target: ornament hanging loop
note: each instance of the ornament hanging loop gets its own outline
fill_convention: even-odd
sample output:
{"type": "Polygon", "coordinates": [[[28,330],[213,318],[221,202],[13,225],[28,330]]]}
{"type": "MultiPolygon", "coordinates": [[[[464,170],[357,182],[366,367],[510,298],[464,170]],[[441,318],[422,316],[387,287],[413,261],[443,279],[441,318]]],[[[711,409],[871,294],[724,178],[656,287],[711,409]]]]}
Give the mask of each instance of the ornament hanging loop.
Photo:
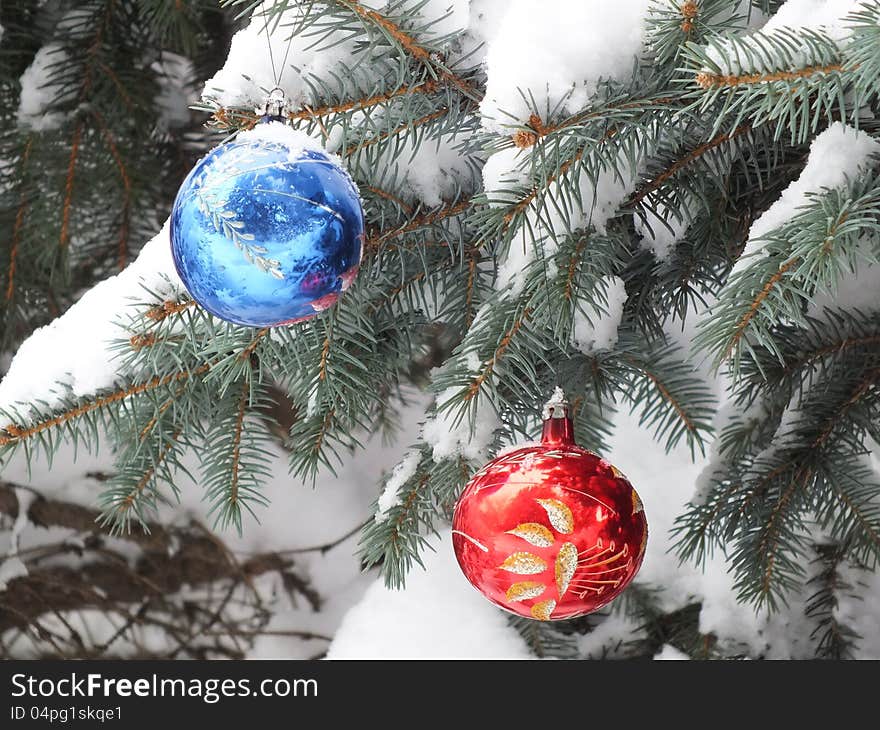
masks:
{"type": "Polygon", "coordinates": [[[569,409],[569,405],[561,388],[557,386],[549,401],[544,405],[543,414],[544,420],[541,441],[545,444],[574,444],[574,431],[569,409]]]}
{"type": "Polygon", "coordinates": [[[263,104],[254,111],[261,117],[260,122],[278,121],[287,122],[287,117],[289,102],[284,92],[280,87],[276,86],[268,94],[263,104]]]}

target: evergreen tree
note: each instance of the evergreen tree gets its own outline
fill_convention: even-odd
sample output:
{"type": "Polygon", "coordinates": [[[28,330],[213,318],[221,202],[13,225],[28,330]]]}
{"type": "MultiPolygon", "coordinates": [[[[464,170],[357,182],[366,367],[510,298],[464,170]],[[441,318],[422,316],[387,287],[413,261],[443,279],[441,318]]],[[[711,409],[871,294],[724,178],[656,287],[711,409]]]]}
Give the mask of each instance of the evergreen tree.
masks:
{"type": "MultiPolygon", "coordinates": [[[[880,437],[880,186],[876,114],[880,89],[880,2],[829,1],[818,20],[795,17],[798,1],[633,0],[581,42],[576,14],[571,39],[546,58],[536,54],[545,26],[535,23],[535,45],[516,45],[520,4],[503,21],[491,2],[438,0],[229,2],[223,11],[210,2],[96,1],[6,7],[0,14],[0,149],[5,181],[0,193],[4,278],[4,350],[17,355],[0,390],[3,458],[43,462],[68,445],[110,449],[116,462],[93,514],[98,531],[166,549],[176,529],[158,524],[158,509],[174,498],[191,454],[219,535],[256,530],[271,501],[265,490],[278,444],[288,451],[291,481],[309,483],[361,448],[358,433],[394,430],[413,384],[433,395],[410,451],[378,490],[377,515],[362,527],[358,555],[392,587],[405,589],[468,479],[500,448],[538,435],[542,406],[557,384],[567,391],[580,444],[606,454],[618,411],[630,409],[669,451],[683,445],[708,464],[674,532],[678,557],[700,565],[719,551],[733,572],[738,600],[763,612],[788,611],[791,595],[805,595],[815,657],[850,657],[861,640],[837,610],[842,595],[857,595],[880,554],[880,487],[871,454],[880,437]],[[214,318],[189,299],[158,252],[169,245],[164,220],[183,174],[210,145],[259,122],[256,110],[271,88],[267,36],[288,97],[287,120],[338,154],[360,189],[367,225],[363,264],[355,283],[333,308],[304,323],[267,330],[234,326],[214,318]],[[235,23],[244,28],[192,116],[176,119],[159,101],[169,88],[168,53],[187,60],[190,84],[202,83],[221,65],[235,23]],[[98,353],[75,351],[90,320],[98,330],[98,353]],[[600,42],[593,72],[569,46],[600,42]],[[62,346],[50,366],[35,366],[53,341],[62,346]],[[55,330],[28,334],[74,305],[55,330]],[[116,290],[96,282],[128,266],[116,290]],[[477,32],[478,19],[500,35],[477,32]]],[[[611,609],[640,627],[637,639],[610,637],[602,654],[652,656],[669,644],[693,658],[756,655],[749,647],[720,646],[701,626],[699,601],[670,610],[653,585],[637,581],[611,609]]],[[[514,624],[538,655],[576,656],[593,618],[548,625],[516,620],[514,624]]],[[[289,563],[224,564],[221,551],[202,577],[183,576],[178,583],[247,582],[247,576],[279,571],[291,591],[319,600],[289,563]]],[[[26,619],[90,604],[114,612],[144,596],[104,577],[111,605],[69,598],[26,612],[26,619]]],[[[595,12],[595,4],[551,2],[530,12],[595,12]]],[[[207,537],[183,531],[181,551],[204,547],[207,537]]],[[[0,597],[0,629],[18,625],[0,597]]]]}

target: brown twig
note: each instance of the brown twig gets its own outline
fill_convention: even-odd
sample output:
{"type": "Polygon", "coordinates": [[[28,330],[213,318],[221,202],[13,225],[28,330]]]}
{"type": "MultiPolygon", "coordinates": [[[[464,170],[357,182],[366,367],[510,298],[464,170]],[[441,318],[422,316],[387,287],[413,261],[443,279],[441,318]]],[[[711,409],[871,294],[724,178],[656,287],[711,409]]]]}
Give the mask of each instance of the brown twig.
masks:
{"type": "Polygon", "coordinates": [[[515,320],[513,324],[503,337],[493,355],[479,375],[471,382],[466,396],[466,400],[471,400],[478,394],[482,385],[492,374],[497,364],[503,356],[510,344],[513,338],[531,315],[533,310],[527,307],[515,320]]]}
{"type": "Polygon", "coordinates": [[[143,383],[132,385],[96,399],[82,404],[50,418],[26,427],[21,427],[14,424],[7,425],[3,430],[7,435],[0,436],[0,446],[25,440],[48,429],[62,425],[74,419],[111,404],[174,382],[180,381],[203,374],[210,369],[213,363],[206,363],[192,371],[180,371],[161,377],[156,377],[143,383]]]}
{"type": "Polygon", "coordinates": [[[737,344],[743,336],[750,322],[757,313],[760,307],[773,290],[776,285],[795,264],[799,262],[799,257],[794,257],[781,264],[778,269],[767,281],[764,286],[751,303],[749,308],[736,325],[729,343],[721,359],[723,361],[729,359],[737,344]]]}
{"type": "MultiPolygon", "coordinates": [[[[21,238],[21,231],[24,221],[28,203],[25,190],[23,189],[20,196],[18,209],[13,227],[8,270],[6,294],[6,302],[10,301],[14,293],[14,282],[18,249],[21,238]]],[[[30,156],[33,137],[29,136],[25,145],[21,160],[20,169],[23,174],[30,156]]]]}
{"type": "Polygon", "coordinates": [[[743,124],[730,133],[721,133],[709,141],[698,146],[674,162],[662,172],[644,185],[630,198],[629,205],[636,205],[648,195],[656,190],[665,182],[672,177],[680,170],[693,162],[700,157],[723,144],[749,132],[752,128],[747,124],[743,124]]]}
{"type": "Polygon", "coordinates": [[[734,88],[738,86],[759,83],[769,83],[807,78],[814,75],[854,70],[855,66],[845,69],[840,62],[821,66],[809,66],[792,71],[785,70],[767,73],[758,73],[739,75],[727,75],[704,72],[698,73],[695,78],[696,83],[703,89],[708,89],[714,87],[723,87],[734,88]]]}

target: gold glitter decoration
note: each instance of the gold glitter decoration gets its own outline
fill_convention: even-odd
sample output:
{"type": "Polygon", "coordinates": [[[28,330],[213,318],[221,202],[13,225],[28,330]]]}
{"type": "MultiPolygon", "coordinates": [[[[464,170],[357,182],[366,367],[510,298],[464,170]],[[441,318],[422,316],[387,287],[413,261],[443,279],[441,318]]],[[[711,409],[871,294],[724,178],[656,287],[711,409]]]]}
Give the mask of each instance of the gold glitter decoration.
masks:
{"type": "Polygon", "coordinates": [[[536,619],[544,621],[550,620],[551,613],[556,608],[556,601],[550,600],[542,601],[532,606],[531,611],[531,615],[536,619]]]}
{"type": "Polygon", "coordinates": [[[568,534],[572,532],[574,528],[574,522],[572,513],[568,506],[556,499],[537,499],[536,501],[544,508],[547,513],[550,523],[557,532],[564,534],[568,534]]]}
{"type": "Polygon", "coordinates": [[[537,523],[522,523],[512,530],[508,531],[508,534],[513,534],[525,540],[531,544],[540,547],[548,547],[553,544],[554,538],[549,529],[542,525],[537,523]]]}
{"type": "Polygon", "coordinates": [[[507,600],[511,602],[522,601],[538,597],[545,591],[545,585],[541,583],[533,581],[523,581],[512,584],[506,593],[507,600]]]}
{"type": "Polygon", "coordinates": [[[575,572],[578,560],[578,551],[576,546],[572,543],[564,543],[560,549],[555,562],[555,575],[558,594],[560,599],[564,595],[575,572]]]}
{"type": "Polygon", "coordinates": [[[632,515],[644,510],[643,504],[639,496],[635,490],[632,490],[632,496],[633,510],[632,515]]]}
{"type": "Polygon", "coordinates": [[[644,531],[639,551],[639,556],[644,555],[647,543],[648,537],[648,532],[647,527],[644,531]]]}
{"type": "Polygon", "coordinates": [[[539,557],[527,552],[515,552],[506,558],[499,568],[506,570],[513,573],[527,575],[540,573],[546,570],[547,566],[544,560],[539,557]]]}

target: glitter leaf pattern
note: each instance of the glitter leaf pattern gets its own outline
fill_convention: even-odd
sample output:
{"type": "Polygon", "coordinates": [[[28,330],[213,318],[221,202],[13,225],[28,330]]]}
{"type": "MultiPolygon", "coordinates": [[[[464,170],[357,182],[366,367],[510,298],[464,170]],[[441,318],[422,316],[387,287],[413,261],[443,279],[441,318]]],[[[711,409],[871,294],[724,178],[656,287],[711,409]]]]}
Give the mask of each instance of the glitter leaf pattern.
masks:
{"type": "Polygon", "coordinates": [[[546,527],[537,523],[522,523],[512,530],[508,531],[508,534],[512,534],[523,539],[533,545],[539,547],[548,547],[553,544],[554,538],[550,530],[546,527]]]}
{"type": "Polygon", "coordinates": [[[243,254],[246,260],[277,279],[284,279],[280,261],[263,256],[268,252],[266,248],[253,242],[255,238],[253,234],[244,231],[244,223],[238,220],[234,211],[226,210],[223,202],[219,201],[213,193],[197,190],[196,195],[197,204],[201,213],[211,221],[215,230],[230,240],[243,254]]]}
{"type": "Polygon", "coordinates": [[[515,552],[506,558],[499,567],[510,572],[518,574],[527,575],[540,573],[546,570],[547,566],[544,560],[539,557],[527,552],[515,552]]]}
{"type": "MultiPolygon", "coordinates": [[[[592,547],[581,550],[572,542],[562,542],[553,562],[557,598],[535,602],[529,609],[531,617],[544,621],[551,620],[553,611],[569,591],[582,599],[589,593],[600,595],[610,588],[618,588],[631,568],[632,562],[628,546],[625,542],[619,549],[613,540],[606,544],[600,537],[592,547]]],[[[554,531],[563,535],[571,534],[575,528],[572,510],[558,499],[536,499],[546,513],[554,531]]],[[[518,551],[509,555],[498,568],[517,574],[526,575],[543,573],[549,565],[543,558],[528,552],[518,551]]],[[[525,522],[506,532],[520,538],[539,548],[548,548],[554,545],[556,538],[549,528],[539,523],[525,522]]],[[[536,581],[519,581],[511,584],[506,593],[507,602],[520,602],[542,597],[549,586],[545,583],[536,581]]],[[[634,512],[642,508],[641,501],[634,495],[633,500],[634,512]]],[[[642,553],[647,539],[643,539],[641,549],[642,553]]]]}
{"type": "Polygon", "coordinates": [[[523,581],[512,584],[505,594],[508,601],[513,602],[528,600],[539,596],[546,590],[546,586],[541,583],[533,581],[523,581]]]}
{"type": "Polygon", "coordinates": [[[559,550],[555,563],[555,576],[558,594],[560,600],[567,590],[576,570],[578,562],[578,551],[576,546],[572,543],[564,543],[559,550]]]}
{"type": "Polygon", "coordinates": [[[551,599],[537,603],[531,607],[530,613],[534,618],[542,621],[546,621],[550,619],[552,612],[556,606],[556,601],[551,599]]]}
{"type": "Polygon", "coordinates": [[[537,499],[536,501],[544,508],[547,513],[550,523],[555,530],[562,534],[570,534],[574,528],[574,522],[572,513],[568,506],[556,499],[537,499]]]}

